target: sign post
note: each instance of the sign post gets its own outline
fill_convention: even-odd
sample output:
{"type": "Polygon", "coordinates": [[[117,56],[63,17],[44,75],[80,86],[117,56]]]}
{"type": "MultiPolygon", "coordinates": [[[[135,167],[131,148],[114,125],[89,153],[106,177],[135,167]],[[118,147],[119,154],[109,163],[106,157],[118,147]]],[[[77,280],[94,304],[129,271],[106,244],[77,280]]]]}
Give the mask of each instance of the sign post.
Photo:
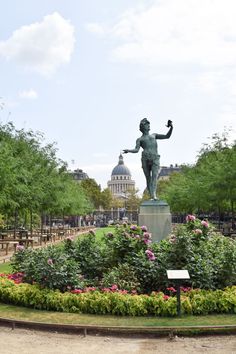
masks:
{"type": "Polygon", "coordinates": [[[180,290],[180,286],[181,280],[191,279],[190,278],[188,270],[167,270],[167,276],[169,280],[173,280],[175,282],[177,289],[177,313],[180,318],[181,315],[181,305],[180,290]]]}

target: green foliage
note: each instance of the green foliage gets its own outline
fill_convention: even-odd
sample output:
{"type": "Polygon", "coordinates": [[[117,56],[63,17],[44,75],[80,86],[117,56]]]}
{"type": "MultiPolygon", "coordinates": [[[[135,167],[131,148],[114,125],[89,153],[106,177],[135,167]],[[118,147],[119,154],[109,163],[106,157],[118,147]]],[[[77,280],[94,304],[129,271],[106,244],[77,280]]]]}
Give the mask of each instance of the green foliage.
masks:
{"type": "MultiPolygon", "coordinates": [[[[0,276],[0,301],[6,303],[30,307],[37,309],[44,310],[78,313],[98,314],[99,315],[110,314],[124,316],[176,316],[177,312],[177,302],[175,296],[171,297],[165,295],[161,292],[156,292],[149,295],[137,295],[125,294],[118,291],[102,292],[95,290],[88,292],[78,294],[74,294],[67,292],[63,293],[47,289],[43,289],[36,285],[32,285],[24,283],[16,284],[12,281],[0,276]]],[[[183,314],[192,314],[203,315],[215,313],[236,313],[236,286],[223,290],[191,290],[181,294],[181,308],[183,314]]]]}
{"type": "Polygon", "coordinates": [[[115,285],[120,289],[127,290],[136,290],[140,293],[149,294],[153,291],[164,291],[167,287],[176,285],[167,280],[166,269],[188,269],[191,278],[182,283],[183,286],[190,286],[203,289],[220,289],[236,284],[236,241],[215,233],[210,224],[205,220],[198,220],[192,215],[188,215],[186,224],[177,227],[169,237],[159,243],[151,244],[151,236],[146,230],[146,226],[139,227],[135,225],[121,225],[97,239],[93,230],[74,241],[68,237],[61,247],[51,247],[39,250],[18,250],[14,256],[12,262],[15,271],[24,272],[26,281],[31,283],[36,282],[50,288],[64,290],[69,286],[73,288],[89,286],[108,287],[115,285]]]}
{"type": "Polygon", "coordinates": [[[226,211],[234,212],[236,197],[236,144],[229,142],[228,134],[225,131],[221,136],[217,134],[213,135],[210,144],[205,144],[201,150],[196,164],[192,166],[183,166],[181,173],[171,175],[170,180],[161,184],[161,198],[166,199],[171,207],[172,211],[185,213],[192,212],[197,212],[201,210],[213,212],[226,211]]]}
{"type": "Polygon", "coordinates": [[[139,291],[140,285],[135,270],[130,264],[126,263],[122,264],[120,264],[116,267],[114,267],[106,273],[103,274],[102,285],[104,287],[110,288],[111,287],[115,284],[120,289],[126,290],[130,292],[133,291],[139,291]]]}
{"type": "Polygon", "coordinates": [[[158,264],[157,260],[151,261],[148,259],[144,251],[140,251],[131,259],[130,257],[130,263],[135,270],[137,278],[140,284],[140,292],[143,293],[149,293],[154,290],[156,290],[159,288],[159,284],[157,281],[159,277],[159,271],[158,264]]]}
{"type": "Polygon", "coordinates": [[[109,188],[105,188],[101,193],[101,199],[100,204],[104,210],[110,210],[112,205],[112,194],[109,188]]]}
{"type": "Polygon", "coordinates": [[[96,282],[102,278],[103,273],[106,268],[107,255],[103,248],[96,241],[95,234],[92,230],[83,237],[79,237],[77,241],[74,244],[73,257],[80,267],[82,273],[85,279],[89,282],[96,282]]]}
{"type": "Polygon", "coordinates": [[[169,240],[171,245],[166,262],[166,266],[170,269],[188,269],[190,274],[191,280],[185,284],[195,287],[210,289],[225,288],[223,287],[234,285],[236,282],[236,268],[235,263],[236,249],[236,245],[235,241],[221,235],[215,234],[211,227],[207,222],[194,219],[193,221],[189,220],[185,226],[178,227],[174,235],[171,236],[169,240]]]}
{"type": "Polygon", "coordinates": [[[42,287],[46,287],[52,289],[58,289],[61,291],[77,287],[83,287],[83,284],[79,276],[80,271],[78,263],[74,259],[70,258],[67,254],[62,252],[59,248],[53,247],[48,247],[48,248],[36,250],[30,249],[20,250],[15,253],[12,259],[12,264],[14,272],[22,272],[24,275],[24,281],[31,284],[36,283],[42,287]]]}
{"type": "Polygon", "coordinates": [[[138,190],[134,190],[132,189],[128,191],[125,196],[126,197],[125,206],[128,212],[129,211],[134,211],[138,210],[139,207],[141,202],[141,198],[138,195],[138,190]]]}
{"type": "Polygon", "coordinates": [[[121,263],[128,261],[133,257],[141,250],[147,250],[147,243],[152,242],[148,237],[152,236],[146,232],[148,238],[145,238],[145,232],[141,230],[141,228],[136,225],[128,225],[125,223],[122,225],[117,225],[114,233],[108,232],[104,237],[104,242],[109,252],[108,257],[109,255],[109,261],[110,267],[116,266],[121,263]]]}
{"type": "Polygon", "coordinates": [[[55,214],[66,212],[74,215],[91,210],[91,206],[86,198],[83,190],[79,184],[75,182],[66,170],[66,164],[56,157],[56,149],[54,144],[44,144],[44,139],[42,134],[30,131],[16,130],[12,122],[5,125],[0,124],[0,173],[1,177],[0,184],[0,211],[2,215],[15,216],[19,215],[23,218],[30,211],[33,215],[40,214],[42,211],[55,214]]]}
{"type": "Polygon", "coordinates": [[[101,207],[105,210],[107,210],[111,208],[112,202],[112,195],[110,189],[106,188],[102,191],[101,186],[97,184],[97,182],[93,179],[87,178],[89,179],[86,179],[82,180],[80,184],[84,193],[85,193],[94,209],[98,209],[101,207]]]}

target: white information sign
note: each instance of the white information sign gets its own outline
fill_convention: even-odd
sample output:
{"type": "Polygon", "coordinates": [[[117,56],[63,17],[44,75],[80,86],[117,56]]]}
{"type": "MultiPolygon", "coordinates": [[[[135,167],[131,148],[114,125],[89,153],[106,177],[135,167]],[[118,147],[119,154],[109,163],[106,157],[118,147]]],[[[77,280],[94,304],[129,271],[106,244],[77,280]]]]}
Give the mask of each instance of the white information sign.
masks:
{"type": "Polygon", "coordinates": [[[173,279],[171,280],[177,279],[175,280],[180,279],[190,279],[189,273],[188,270],[167,270],[167,275],[168,279],[173,279]]]}

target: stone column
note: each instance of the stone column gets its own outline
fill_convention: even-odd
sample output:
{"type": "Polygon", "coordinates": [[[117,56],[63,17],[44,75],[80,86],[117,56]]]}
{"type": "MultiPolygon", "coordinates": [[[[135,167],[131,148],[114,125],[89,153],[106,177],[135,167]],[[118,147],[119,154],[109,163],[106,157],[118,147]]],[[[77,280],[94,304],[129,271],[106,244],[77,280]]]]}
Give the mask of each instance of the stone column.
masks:
{"type": "Polygon", "coordinates": [[[138,218],[138,222],[139,226],[146,225],[149,231],[152,235],[152,242],[158,242],[163,239],[167,237],[171,232],[171,215],[169,205],[165,201],[157,200],[149,200],[143,202],[140,207],[138,218]]]}

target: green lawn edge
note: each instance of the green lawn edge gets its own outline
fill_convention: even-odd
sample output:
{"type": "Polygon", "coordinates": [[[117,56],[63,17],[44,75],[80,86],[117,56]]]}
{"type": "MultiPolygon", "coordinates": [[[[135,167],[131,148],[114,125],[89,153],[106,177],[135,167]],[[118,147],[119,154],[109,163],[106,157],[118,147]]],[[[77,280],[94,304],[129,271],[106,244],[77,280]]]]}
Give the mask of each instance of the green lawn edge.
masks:
{"type": "Polygon", "coordinates": [[[126,317],[107,315],[92,315],[82,314],[64,313],[58,312],[37,310],[23,307],[0,303],[0,318],[19,320],[33,322],[55,324],[92,325],[96,326],[139,327],[171,327],[194,326],[229,326],[236,325],[236,314],[225,314],[201,316],[192,316],[188,315],[174,318],[164,317],[126,317]]]}

